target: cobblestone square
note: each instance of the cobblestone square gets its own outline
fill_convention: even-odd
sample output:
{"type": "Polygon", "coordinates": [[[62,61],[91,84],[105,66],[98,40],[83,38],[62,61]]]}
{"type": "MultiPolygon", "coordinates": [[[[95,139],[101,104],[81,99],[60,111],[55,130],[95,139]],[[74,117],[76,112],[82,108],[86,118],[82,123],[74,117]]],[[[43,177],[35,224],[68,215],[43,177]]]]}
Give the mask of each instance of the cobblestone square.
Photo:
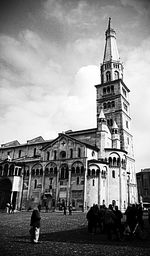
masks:
{"type": "Polygon", "coordinates": [[[110,242],[107,239],[105,234],[100,234],[98,231],[97,234],[89,234],[87,231],[87,227],[86,214],[84,213],[75,212],[71,215],[65,215],[61,212],[48,212],[50,213],[41,212],[41,223],[40,244],[31,244],[29,232],[31,212],[19,212],[12,214],[0,213],[0,256],[12,256],[39,255],[43,256],[48,255],[60,255],[64,256],[85,255],[116,255],[122,255],[126,256],[130,255],[139,256],[145,255],[150,256],[150,228],[145,218],[145,236],[143,240],[135,239],[131,241],[124,241],[118,242],[114,240],[110,242]]]}

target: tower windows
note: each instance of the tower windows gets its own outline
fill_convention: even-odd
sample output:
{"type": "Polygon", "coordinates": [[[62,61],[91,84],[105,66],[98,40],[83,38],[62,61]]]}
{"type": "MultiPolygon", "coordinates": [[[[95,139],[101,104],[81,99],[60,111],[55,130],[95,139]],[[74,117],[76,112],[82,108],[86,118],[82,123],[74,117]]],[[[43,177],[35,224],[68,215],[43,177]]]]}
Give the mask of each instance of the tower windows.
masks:
{"type": "Polygon", "coordinates": [[[103,103],[103,108],[105,109],[109,108],[107,109],[111,108],[114,108],[115,106],[115,101],[110,101],[112,102],[107,102],[103,103]]]}
{"type": "Polygon", "coordinates": [[[107,71],[106,74],[106,80],[107,82],[111,80],[111,75],[110,71],[107,71]]]}
{"type": "Polygon", "coordinates": [[[79,177],[77,177],[77,185],[79,185],[79,177]]]}
{"type": "Polygon", "coordinates": [[[126,98],[126,91],[123,87],[122,89],[123,93],[126,98]]]}
{"type": "Polygon", "coordinates": [[[127,105],[123,102],[123,106],[126,111],[128,110],[128,109],[127,105]]]}
{"type": "Polygon", "coordinates": [[[114,85],[112,85],[111,88],[111,92],[114,93],[114,85]]]}
{"type": "Polygon", "coordinates": [[[106,88],[103,88],[103,94],[106,94],[106,88]]]}
{"type": "Polygon", "coordinates": [[[107,119],[107,124],[108,126],[112,126],[113,124],[113,120],[111,119],[107,119]]]}
{"type": "Polygon", "coordinates": [[[126,121],[126,128],[129,128],[128,123],[128,121],[126,121]]]}
{"type": "Polygon", "coordinates": [[[116,71],[114,73],[115,80],[119,79],[119,73],[120,72],[116,71]]]}
{"type": "Polygon", "coordinates": [[[109,86],[105,87],[103,89],[103,95],[110,94],[110,93],[114,94],[114,85],[109,86]]]}

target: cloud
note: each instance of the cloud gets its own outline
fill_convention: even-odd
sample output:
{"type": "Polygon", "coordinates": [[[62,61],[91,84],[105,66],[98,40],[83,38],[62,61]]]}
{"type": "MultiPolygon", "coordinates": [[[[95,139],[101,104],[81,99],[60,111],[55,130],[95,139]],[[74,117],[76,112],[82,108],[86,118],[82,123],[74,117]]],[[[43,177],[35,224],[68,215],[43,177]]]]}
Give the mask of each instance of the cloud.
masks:
{"type": "Polygon", "coordinates": [[[140,169],[150,166],[150,162],[147,157],[150,150],[149,140],[150,136],[149,134],[150,128],[150,100],[149,102],[150,94],[149,78],[150,62],[150,37],[146,39],[137,47],[128,52],[127,59],[125,67],[125,74],[127,85],[131,90],[130,96],[131,110],[132,123],[134,134],[133,132],[134,137],[135,151],[136,161],[138,169],[137,171],[140,171],[140,169]]]}
{"type": "MultiPolygon", "coordinates": [[[[95,119],[95,97],[96,91],[93,84],[99,82],[99,70],[97,66],[86,66],[82,67],[80,60],[76,61],[74,74],[71,63],[77,54],[82,58],[82,48],[86,44],[80,40],[80,48],[78,43],[73,47],[67,47],[62,51],[52,43],[41,39],[35,32],[27,30],[21,32],[17,39],[6,35],[1,35],[0,40],[1,61],[0,80],[1,124],[0,131],[3,136],[3,140],[1,143],[12,140],[17,139],[22,142],[26,141],[29,137],[31,138],[40,135],[45,136],[49,139],[63,130],[84,128],[88,126],[93,126],[95,119]],[[64,55],[70,56],[72,51],[71,59],[67,58],[61,63],[60,62],[64,55]],[[64,72],[66,67],[66,72],[64,72]]],[[[90,49],[92,45],[89,43],[86,49],[90,49]]],[[[84,57],[85,52],[83,52],[84,57]]]]}

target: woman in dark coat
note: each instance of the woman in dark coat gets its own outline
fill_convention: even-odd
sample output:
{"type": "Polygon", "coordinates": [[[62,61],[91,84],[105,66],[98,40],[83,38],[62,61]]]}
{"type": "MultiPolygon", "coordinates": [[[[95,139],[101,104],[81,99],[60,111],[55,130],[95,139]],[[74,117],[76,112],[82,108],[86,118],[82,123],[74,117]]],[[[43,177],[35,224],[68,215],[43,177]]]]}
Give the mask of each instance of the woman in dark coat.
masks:
{"type": "Polygon", "coordinates": [[[31,237],[31,241],[34,243],[38,243],[40,231],[40,218],[41,220],[40,214],[38,208],[34,209],[31,216],[31,220],[30,224],[31,228],[30,231],[31,237]]]}

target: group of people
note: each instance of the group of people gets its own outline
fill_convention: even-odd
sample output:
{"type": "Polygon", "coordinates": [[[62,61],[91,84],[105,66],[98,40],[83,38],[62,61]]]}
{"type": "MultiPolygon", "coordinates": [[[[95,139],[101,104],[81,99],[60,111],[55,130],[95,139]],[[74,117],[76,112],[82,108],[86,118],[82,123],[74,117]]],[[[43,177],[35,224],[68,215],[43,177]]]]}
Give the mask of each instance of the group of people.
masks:
{"type": "Polygon", "coordinates": [[[123,236],[128,236],[132,237],[137,231],[137,230],[141,230],[142,231],[144,227],[143,216],[143,210],[141,205],[136,205],[134,204],[130,206],[128,206],[125,212],[126,219],[127,220],[123,221],[123,215],[122,213],[115,204],[109,204],[108,208],[104,205],[100,206],[96,205],[93,205],[89,210],[86,215],[88,222],[88,232],[92,233],[96,233],[98,228],[101,233],[105,233],[106,234],[108,239],[111,240],[113,236],[115,236],[117,240],[122,240],[123,236]]]}
{"type": "MultiPolygon", "coordinates": [[[[72,205],[70,203],[68,207],[69,215],[72,215],[72,205]]],[[[63,210],[65,216],[67,212],[67,208],[65,204],[64,203],[63,210]]]]}

